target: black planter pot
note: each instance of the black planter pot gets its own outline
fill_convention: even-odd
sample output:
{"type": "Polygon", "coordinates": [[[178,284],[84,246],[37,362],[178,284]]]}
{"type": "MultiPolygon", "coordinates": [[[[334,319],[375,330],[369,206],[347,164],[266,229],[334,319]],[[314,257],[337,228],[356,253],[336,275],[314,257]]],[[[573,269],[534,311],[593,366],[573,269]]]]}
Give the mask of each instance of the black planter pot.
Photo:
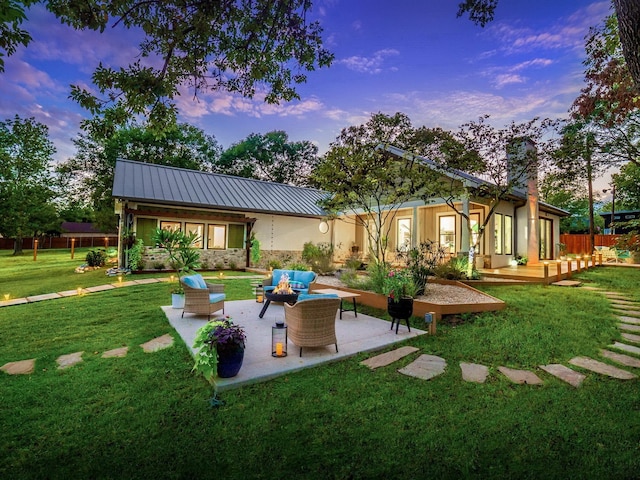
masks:
{"type": "Polygon", "coordinates": [[[218,360],[217,369],[218,377],[223,378],[229,378],[237,375],[242,365],[244,356],[244,348],[242,347],[234,346],[230,348],[226,348],[218,346],[218,360]]]}
{"type": "Polygon", "coordinates": [[[407,297],[396,299],[388,297],[388,313],[392,319],[391,328],[392,330],[395,322],[396,326],[396,333],[397,335],[400,322],[400,320],[404,319],[407,325],[409,332],[410,330],[410,323],[409,319],[412,315],[413,311],[413,298],[407,297]]]}

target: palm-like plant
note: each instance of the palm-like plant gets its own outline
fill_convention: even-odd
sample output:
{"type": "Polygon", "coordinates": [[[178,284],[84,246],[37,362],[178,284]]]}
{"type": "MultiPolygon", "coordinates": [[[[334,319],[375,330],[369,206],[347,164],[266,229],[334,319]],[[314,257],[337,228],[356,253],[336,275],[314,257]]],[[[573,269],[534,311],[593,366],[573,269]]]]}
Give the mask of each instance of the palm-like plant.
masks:
{"type": "Polygon", "coordinates": [[[195,247],[195,243],[200,239],[196,233],[185,233],[179,230],[170,230],[157,228],[152,237],[153,242],[159,247],[166,249],[169,259],[170,266],[175,269],[178,279],[178,286],[173,293],[184,293],[180,282],[181,276],[193,270],[199,266],[200,254],[195,247]]]}

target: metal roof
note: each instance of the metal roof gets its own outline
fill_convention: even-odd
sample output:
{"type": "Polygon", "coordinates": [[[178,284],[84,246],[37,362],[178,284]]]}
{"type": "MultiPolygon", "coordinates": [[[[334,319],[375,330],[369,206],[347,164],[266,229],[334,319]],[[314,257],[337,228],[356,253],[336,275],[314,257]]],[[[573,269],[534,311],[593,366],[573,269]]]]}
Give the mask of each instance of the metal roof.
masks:
{"type": "Polygon", "coordinates": [[[116,163],[112,196],[118,198],[133,201],[196,207],[216,208],[222,210],[259,212],[264,213],[313,217],[322,217],[327,213],[318,206],[317,202],[329,194],[320,190],[252,179],[165,166],[135,161],[118,159],[116,163]]]}

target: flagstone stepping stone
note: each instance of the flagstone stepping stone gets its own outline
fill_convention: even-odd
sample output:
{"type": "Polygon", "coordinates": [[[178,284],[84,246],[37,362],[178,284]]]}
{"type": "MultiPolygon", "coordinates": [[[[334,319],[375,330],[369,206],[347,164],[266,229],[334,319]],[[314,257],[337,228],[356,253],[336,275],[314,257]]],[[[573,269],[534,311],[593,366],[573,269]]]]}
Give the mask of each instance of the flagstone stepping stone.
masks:
{"type": "Polygon", "coordinates": [[[5,363],[0,369],[1,370],[10,375],[32,374],[34,372],[36,359],[30,359],[26,360],[5,363]]]}
{"type": "Polygon", "coordinates": [[[629,331],[636,332],[640,332],[640,325],[634,325],[623,323],[619,323],[618,326],[619,329],[629,331]]]}
{"type": "Polygon", "coordinates": [[[604,357],[615,361],[626,366],[640,368],[640,359],[635,358],[628,355],[612,352],[608,350],[602,349],[599,353],[604,357]]]}
{"type": "Polygon", "coordinates": [[[415,347],[406,346],[375,356],[361,362],[361,364],[373,369],[388,365],[406,356],[419,350],[419,349],[415,347]]]}
{"type": "Polygon", "coordinates": [[[636,314],[640,315],[640,313],[638,310],[638,306],[636,305],[632,305],[612,304],[612,307],[615,309],[627,311],[631,312],[635,312],[636,314]]]}
{"type": "Polygon", "coordinates": [[[124,346],[126,347],[122,347],[110,350],[103,353],[101,357],[104,358],[124,357],[127,355],[129,347],[124,346]]]}
{"type": "Polygon", "coordinates": [[[82,357],[83,351],[79,352],[75,352],[70,354],[62,355],[55,360],[58,364],[58,369],[63,369],[68,368],[74,365],[83,361],[82,357]]]}
{"type": "Polygon", "coordinates": [[[631,324],[640,325],[640,318],[631,317],[618,315],[617,317],[619,321],[623,322],[627,324],[631,324]]]}
{"type": "Polygon", "coordinates": [[[62,297],[67,297],[76,296],[80,293],[78,293],[78,289],[73,289],[75,290],[70,290],[59,292],[57,293],[62,297]]]}
{"type": "Polygon", "coordinates": [[[640,347],[633,346],[629,345],[619,342],[614,342],[614,344],[609,346],[609,348],[614,348],[638,355],[640,355],[640,347]]]}
{"type": "Polygon", "coordinates": [[[464,381],[470,382],[481,383],[485,383],[487,376],[488,378],[489,371],[488,367],[480,364],[469,363],[465,363],[461,362],[460,365],[462,372],[462,377],[464,381]]]}
{"type": "Polygon", "coordinates": [[[523,384],[538,385],[544,383],[535,373],[528,371],[508,368],[508,367],[501,366],[497,369],[506,376],[510,380],[515,383],[519,384],[523,384]]]}
{"type": "Polygon", "coordinates": [[[569,361],[570,364],[607,376],[618,379],[626,380],[636,378],[636,375],[627,371],[587,357],[575,357],[569,361]]]}
{"type": "Polygon", "coordinates": [[[400,373],[409,376],[419,378],[424,380],[428,380],[444,373],[446,366],[446,360],[440,357],[432,355],[423,354],[410,364],[397,371],[400,373]]]}
{"type": "Polygon", "coordinates": [[[597,292],[601,292],[602,289],[600,287],[596,287],[587,285],[582,287],[582,288],[586,290],[589,290],[597,292]]]}
{"type": "Polygon", "coordinates": [[[550,364],[548,365],[540,365],[540,368],[552,375],[566,382],[575,387],[579,387],[586,377],[586,376],[571,369],[561,364],[550,364]]]}
{"type": "Polygon", "coordinates": [[[638,302],[631,301],[627,300],[619,299],[612,299],[612,304],[629,305],[633,305],[638,306],[638,302]]]}
{"type": "Polygon", "coordinates": [[[173,337],[169,334],[162,335],[164,336],[157,337],[151,340],[140,345],[145,353],[153,353],[166,348],[172,346],[174,341],[173,337]]]}
{"type": "Polygon", "coordinates": [[[15,298],[17,299],[4,300],[0,302],[0,306],[4,307],[5,306],[11,306],[16,305],[25,304],[29,303],[27,299],[25,298],[15,298]]]}
{"type": "Polygon", "coordinates": [[[105,284],[103,285],[96,286],[90,287],[86,287],[84,290],[91,293],[95,293],[108,290],[114,289],[114,286],[110,284],[105,284]]]}
{"type": "Polygon", "coordinates": [[[111,284],[111,285],[116,288],[125,287],[136,285],[137,285],[137,282],[133,280],[131,281],[122,282],[118,282],[111,284]]]}
{"type": "Polygon", "coordinates": [[[640,343],[640,335],[636,335],[627,333],[621,333],[622,337],[626,340],[635,343],[640,343]]]}
{"type": "Polygon", "coordinates": [[[139,285],[146,284],[159,283],[160,281],[159,279],[155,278],[148,278],[146,279],[134,280],[135,283],[139,285]]]}
{"type": "Polygon", "coordinates": [[[563,280],[555,282],[551,284],[555,286],[570,287],[578,287],[582,285],[582,282],[571,280],[563,280]]]}
{"type": "Polygon", "coordinates": [[[62,297],[57,293],[48,293],[50,294],[45,294],[33,296],[26,297],[27,301],[31,303],[47,300],[56,299],[62,297]]]}

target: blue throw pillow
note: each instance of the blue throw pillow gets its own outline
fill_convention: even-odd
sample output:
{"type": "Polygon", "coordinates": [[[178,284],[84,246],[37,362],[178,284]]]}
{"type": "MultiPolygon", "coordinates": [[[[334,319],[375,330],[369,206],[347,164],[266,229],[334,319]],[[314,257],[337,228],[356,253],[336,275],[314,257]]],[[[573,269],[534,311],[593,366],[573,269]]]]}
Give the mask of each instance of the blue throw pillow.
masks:
{"type": "Polygon", "coordinates": [[[186,276],[182,278],[183,283],[187,286],[191,288],[198,288],[196,289],[202,288],[199,283],[195,276],[186,276]]]}
{"type": "Polygon", "coordinates": [[[289,283],[291,288],[294,289],[303,289],[307,288],[307,285],[301,282],[292,282],[290,281],[289,283]]]}

